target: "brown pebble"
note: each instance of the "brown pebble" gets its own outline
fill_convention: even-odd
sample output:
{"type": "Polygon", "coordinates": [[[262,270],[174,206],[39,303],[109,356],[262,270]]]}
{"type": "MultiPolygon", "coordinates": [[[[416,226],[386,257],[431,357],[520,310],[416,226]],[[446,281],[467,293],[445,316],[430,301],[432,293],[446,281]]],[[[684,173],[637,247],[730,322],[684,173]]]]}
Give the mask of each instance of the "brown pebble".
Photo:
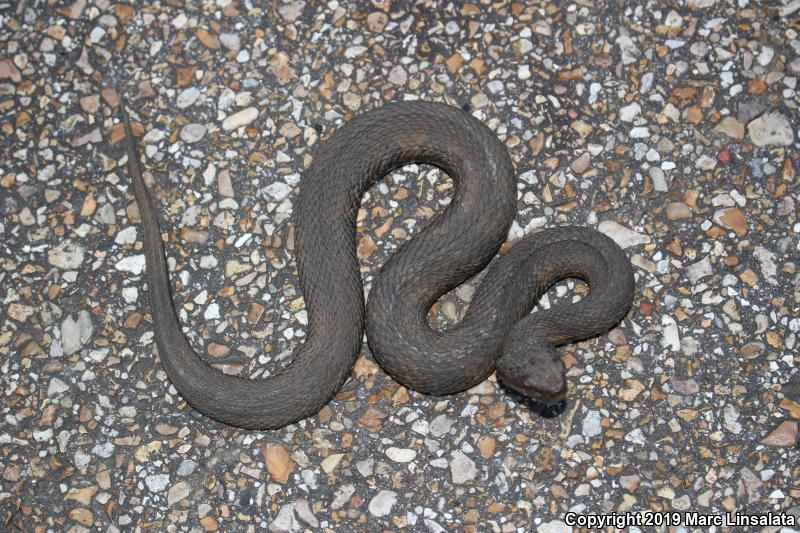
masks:
{"type": "Polygon", "coordinates": [[[215,358],[220,358],[228,356],[231,351],[229,347],[224,345],[212,342],[208,347],[208,351],[209,355],[215,358]]]}
{"type": "Polygon", "coordinates": [[[668,219],[673,221],[691,218],[692,214],[691,210],[689,206],[683,202],[671,202],[666,209],[666,214],[668,219]]]}
{"type": "Polygon", "coordinates": [[[285,448],[281,444],[275,443],[262,443],[262,451],[268,472],[273,480],[281,484],[285,484],[294,469],[294,464],[285,448]]]}

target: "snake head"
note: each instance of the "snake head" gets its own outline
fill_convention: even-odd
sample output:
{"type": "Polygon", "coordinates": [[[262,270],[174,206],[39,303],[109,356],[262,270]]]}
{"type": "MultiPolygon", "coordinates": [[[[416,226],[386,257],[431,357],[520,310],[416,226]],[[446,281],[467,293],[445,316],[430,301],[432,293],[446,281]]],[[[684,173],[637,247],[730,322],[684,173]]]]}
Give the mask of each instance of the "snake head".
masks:
{"type": "Polygon", "coordinates": [[[567,391],[566,376],[566,370],[554,346],[545,339],[521,339],[512,337],[507,342],[503,352],[497,364],[497,372],[498,376],[506,386],[523,395],[546,404],[552,404],[565,399],[567,391]]]}

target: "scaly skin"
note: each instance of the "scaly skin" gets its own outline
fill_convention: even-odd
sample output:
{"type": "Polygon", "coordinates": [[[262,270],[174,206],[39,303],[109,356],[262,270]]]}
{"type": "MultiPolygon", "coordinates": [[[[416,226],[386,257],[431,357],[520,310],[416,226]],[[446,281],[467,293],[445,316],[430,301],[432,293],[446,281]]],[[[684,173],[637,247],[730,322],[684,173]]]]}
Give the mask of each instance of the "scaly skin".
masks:
{"type": "Polygon", "coordinates": [[[603,333],[624,317],[632,302],[634,286],[630,263],[615,243],[595,230],[573,227],[554,228],[523,240],[495,262],[477,292],[463,321],[444,333],[429,328],[426,317],[435,300],[485,268],[505,240],[516,207],[516,180],[508,153],[491,131],[472,116],[456,108],[433,102],[394,103],[356,117],[320,144],[313,164],[303,176],[295,212],[297,257],[300,283],[309,317],[306,339],[288,366],[276,374],[258,381],[226,375],[207,364],[194,352],[181,329],[170,294],[170,283],[157,215],[142,178],[135,138],[123,106],[128,164],[141,219],[150,303],[161,363],[176,389],[198,412],[235,427],[274,430],[316,414],[346,381],[360,349],[365,320],[363,289],[356,256],[355,227],[360,198],[371,185],[396,168],[411,163],[430,163],[443,169],[455,182],[454,198],[448,207],[390,258],[373,286],[366,315],[367,340],[377,360],[390,375],[410,388],[434,394],[457,393],[483,380],[497,367],[501,378],[513,389],[544,401],[556,401],[565,394],[564,370],[555,353],[555,346],[603,333]],[[587,280],[591,293],[582,301],[526,316],[547,288],[567,276],[587,280]]]}

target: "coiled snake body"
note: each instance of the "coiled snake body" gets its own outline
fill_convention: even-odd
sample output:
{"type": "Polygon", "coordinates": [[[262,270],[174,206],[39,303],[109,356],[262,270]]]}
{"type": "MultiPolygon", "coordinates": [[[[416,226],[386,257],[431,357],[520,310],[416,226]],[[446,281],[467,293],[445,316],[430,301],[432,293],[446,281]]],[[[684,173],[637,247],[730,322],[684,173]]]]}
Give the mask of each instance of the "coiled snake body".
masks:
{"type": "Polygon", "coordinates": [[[135,141],[123,107],[128,160],[143,231],[149,297],[161,362],[174,386],[195,409],[216,420],[242,428],[279,428],[316,414],[344,384],[360,350],[364,328],[374,357],[393,378],[414,390],[438,395],[460,392],[484,380],[496,368],[502,381],[517,392],[548,402],[560,400],[566,393],[565,371],[555,347],[604,333],[622,319],[631,305],[634,287],[632,269],[624,253],[611,239],[591,229],[572,227],[553,228],[519,241],[492,264],[460,323],[442,332],[428,326],[427,313],[438,298],[485,268],[504,242],[516,208],[515,176],[508,152],[489,129],[466,112],[440,103],[409,102],[390,104],[352,119],[319,145],[313,164],[303,176],[295,212],[297,258],[301,287],[309,317],[306,339],[288,366],[276,374],[257,381],[223,374],[200,359],[184,336],[171,299],[169,278],[157,215],[141,175],[135,141]],[[356,251],[355,226],[360,199],[370,185],[398,167],[412,162],[434,164],[454,180],[453,201],[387,261],[371,290],[366,313],[356,251]],[[586,280],[591,290],[582,300],[528,315],[540,297],[554,282],[568,277],[586,280]]]}

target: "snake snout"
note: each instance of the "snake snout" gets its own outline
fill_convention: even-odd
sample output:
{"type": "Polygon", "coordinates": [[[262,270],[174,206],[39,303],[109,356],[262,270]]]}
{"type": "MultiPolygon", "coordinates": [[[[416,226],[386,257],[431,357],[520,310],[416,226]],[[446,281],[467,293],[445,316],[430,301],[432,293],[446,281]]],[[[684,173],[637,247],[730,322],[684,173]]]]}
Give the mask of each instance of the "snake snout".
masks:
{"type": "Polygon", "coordinates": [[[545,404],[549,404],[561,401],[566,397],[567,389],[565,368],[558,355],[554,346],[543,339],[522,340],[511,339],[507,344],[497,366],[498,375],[505,385],[519,393],[545,404]]]}

